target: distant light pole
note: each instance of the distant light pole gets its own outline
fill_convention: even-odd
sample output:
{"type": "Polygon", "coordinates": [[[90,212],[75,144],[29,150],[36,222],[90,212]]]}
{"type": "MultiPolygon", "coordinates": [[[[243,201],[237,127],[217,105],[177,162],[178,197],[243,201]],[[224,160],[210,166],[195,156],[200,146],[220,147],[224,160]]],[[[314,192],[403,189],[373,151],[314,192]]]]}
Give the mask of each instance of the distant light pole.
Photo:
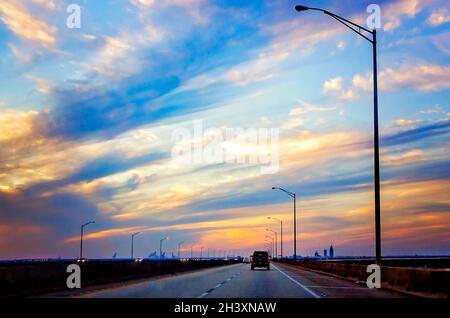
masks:
{"type": "Polygon", "coordinates": [[[268,244],[269,243],[270,250],[270,254],[273,254],[273,246],[274,244],[273,239],[267,239],[265,240],[268,244]]]}
{"type": "Polygon", "coordinates": [[[275,231],[270,229],[266,229],[266,231],[269,231],[275,234],[275,257],[278,257],[278,233],[275,231]]]}
{"type": "Polygon", "coordinates": [[[160,239],[160,261],[162,258],[162,245],[163,241],[168,240],[168,237],[163,237],[165,238],[160,239]]]}
{"type": "Polygon", "coordinates": [[[190,257],[192,260],[193,256],[193,246],[194,246],[192,243],[191,248],[190,257]]]}
{"type": "Polygon", "coordinates": [[[275,254],[275,238],[272,236],[270,236],[266,235],[266,239],[270,239],[272,246],[272,256],[274,252],[275,254]]]}
{"type": "Polygon", "coordinates": [[[202,245],[200,248],[200,259],[202,259],[203,255],[203,251],[204,247],[202,245]]]}
{"type": "Polygon", "coordinates": [[[293,214],[294,214],[293,218],[294,232],[294,253],[293,257],[295,261],[297,258],[297,229],[296,206],[296,194],[282,188],[276,187],[272,187],[273,190],[280,190],[284,192],[293,198],[293,214]]]}
{"type": "Polygon", "coordinates": [[[312,8],[300,5],[298,5],[294,8],[299,12],[310,10],[320,11],[332,17],[365,39],[372,44],[373,56],[373,75],[374,97],[374,184],[375,230],[376,252],[376,261],[379,266],[381,263],[381,214],[380,181],[380,171],[379,138],[378,107],[378,82],[377,59],[377,33],[376,29],[370,30],[328,11],[318,8],[312,8]],[[372,39],[368,38],[370,33],[372,35],[372,39]]]}
{"type": "Polygon", "coordinates": [[[91,221],[81,225],[81,229],[80,242],[80,255],[79,257],[81,261],[83,258],[83,241],[84,227],[88,226],[87,225],[95,223],[95,221],[91,221]]]}
{"type": "Polygon", "coordinates": [[[135,232],[137,233],[133,233],[131,236],[131,259],[135,258],[134,257],[134,237],[141,233],[142,232],[135,232]]]}
{"type": "Polygon", "coordinates": [[[181,245],[185,242],[179,242],[178,245],[178,258],[180,258],[180,249],[181,245]]]}
{"type": "Polygon", "coordinates": [[[280,247],[281,249],[281,258],[283,258],[283,221],[278,219],[274,217],[269,216],[268,219],[271,219],[276,221],[280,223],[281,237],[280,247]]]}

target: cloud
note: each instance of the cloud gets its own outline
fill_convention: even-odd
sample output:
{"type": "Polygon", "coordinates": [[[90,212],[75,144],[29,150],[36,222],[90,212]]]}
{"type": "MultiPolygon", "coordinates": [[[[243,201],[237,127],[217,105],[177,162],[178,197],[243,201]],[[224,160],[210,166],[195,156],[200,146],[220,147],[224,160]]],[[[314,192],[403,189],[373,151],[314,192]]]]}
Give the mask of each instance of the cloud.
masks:
{"type": "Polygon", "coordinates": [[[421,121],[417,120],[403,119],[398,119],[393,122],[394,125],[399,126],[408,126],[419,123],[421,121]]]}
{"type": "Polygon", "coordinates": [[[343,100],[352,100],[357,98],[356,91],[352,88],[345,90],[343,88],[344,77],[337,77],[328,80],[324,82],[323,88],[323,92],[326,94],[331,94],[336,97],[343,100]]]}
{"type": "Polygon", "coordinates": [[[14,56],[23,64],[27,64],[33,61],[33,57],[31,54],[27,53],[26,53],[22,50],[19,49],[14,45],[10,43],[11,44],[8,44],[9,47],[14,56]]]}
{"type": "Polygon", "coordinates": [[[302,100],[297,100],[296,103],[298,107],[291,109],[289,113],[290,116],[288,120],[280,126],[282,129],[289,130],[303,126],[307,117],[314,114],[330,112],[336,109],[335,107],[323,107],[308,103],[302,100]]]}
{"type": "Polygon", "coordinates": [[[272,37],[266,45],[260,47],[258,54],[252,54],[249,60],[225,67],[216,68],[205,73],[199,74],[185,81],[176,93],[192,90],[201,90],[213,85],[230,83],[234,85],[243,86],[263,81],[270,80],[281,74],[278,70],[283,63],[297,54],[301,54],[305,55],[310,54],[314,51],[317,45],[339,35],[345,31],[338,28],[330,28],[325,25],[319,25],[311,23],[305,24],[296,19],[294,20],[284,21],[268,27],[264,23],[260,28],[263,35],[272,37]]]}
{"type": "Polygon", "coordinates": [[[412,18],[422,11],[423,7],[430,1],[424,0],[397,0],[397,1],[389,3],[382,7],[382,18],[383,28],[386,32],[390,32],[394,30],[400,26],[402,18],[405,16],[409,18],[412,18]]]}
{"type": "Polygon", "coordinates": [[[114,155],[110,155],[95,159],[92,161],[87,163],[74,173],[61,179],[47,182],[36,183],[26,190],[26,192],[35,194],[51,192],[72,184],[83,182],[90,182],[97,179],[114,174],[125,171],[160,160],[168,155],[157,153],[153,153],[134,158],[125,158],[114,155]]]}
{"type": "Polygon", "coordinates": [[[288,113],[292,116],[296,116],[309,114],[314,113],[322,113],[332,111],[336,109],[335,107],[323,107],[308,103],[302,100],[297,100],[298,107],[291,109],[290,113],[288,113]]]}
{"type": "MultiPolygon", "coordinates": [[[[388,67],[381,71],[378,76],[379,86],[379,90],[387,92],[392,92],[404,89],[411,88],[423,92],[435,92],[445,90],[450,88],[450,66],[433,64],[404,64],[395,68],[388,67]]],[[[359,98],[360,92],[371,92],[373,89],[373,75],[369,73],[365,75],[357,74],[352,78],[351,86],[344,87],[344,81],[343,77],[337,77],[324,82],[323,91],[344,100],[351,100],[359,98]]]]}
{"type": "Polygon", "coordinates": [[[431,92],[438,91],[450,88],[450,66],[431,64],[419,64],[417,65],[403,65],[395,69],[391,68],[386,69],[380,73],[380,82],[382,89],[389,91],[396,90],[400,88],[413,88],[420,91],[427,92],[431,92]]]}
{"type": "Polygon", "coordinates": [[[435,27],[450,22],[450,13],[447,8],[442,8],[434,10],[428,18],[427,22],[431,25],[435,27]]]}
{"type": "Polygon", "coordinates": [[[149,8],[154,6],[155,4],[155,0],[131,0],[131,3],[139,7],[144,8],[149,8]]]}
{"type": "Polygon", "coordinates": [[[26,8],[16,1],[2,0],[0,4],[0,20],[17,36],[23,39],[23,40],[38,44],[51,49],[56,43],[56,28],[47,24],[47,23],[36,16],[32,15],[26,8]]]}
{"type": "Polygon", "coordinates": [[[325,93],[332,92],[338,92],[342,90],[343,82],[343,77],[337,77],[328,80],[324,82],[323,89],[325,93]]]}
{"type": "Polygon", "coordinates": [[[201,24],[205,24],[209,22],[209,13],[213,11],[209,3],[202,0],[176,0],[166,1],[144,0],[130,0],[131,3],[139,8],[145,12],[140,12],[145,14],[157,12],[161,13],[164,9],[175,10],[182,10],[183,14],[187,14],[191,19],[194,23],[201,24]]]}
{"type": "Polygon", "coordinates": [[[31,0],[32,3],[39,5],[43,7],[48,10],[53,11],[57,8],[57,6],[54,0],[31,0]]]}
{"type": "Polygon", "coordinates": [[[400,166],[412,164],[417,164],[421,162],[423,162],[429,159],[425,152],[420,149],[412,149],[398,155],[392,155],[384,156],[382,162],[383,166],[400,166]]]}
{"type": "Polygon", "coordinates": [[[74,257],[77,253],[77,244],[70,246],[64,243],[65,238],[70,235],[77,235],[80,225],[88,220],[95,220],[104,226],[111,226],[110,222],[100,214],[94,204],[81,197],[67,193],[63,193],[47,196],[35,196],[19,192],[7,193],[0,191],[0,213],[2,220],[0,227],[0,233],[3,238],[0,243],[0,259],[43,257],[57,257],[61,255],[74,257]]]}
{"type": "Polygon", "coordinates": [[[300,127],[304,125],[304,120],[300,118],[290,118],[288,121],[281,126],[282,129],[289,130],[291,129],[300,127]]]}
{"type": "Polygon", "coordinates": [[[435,105],[437,106],[431,108],[425,109],[420,111],[420,114],[444,114],[446,113],[443,107],[438,105],[435,105]]]}
{"type": "Polygon", "coordinates": [[[25,77],[26,78],[32,81],[36,84],[36,90],[41,93],[46,95],[50,95],[54,89],[54,85],[52,81],[48,79],[36,76],[30,74],[26,74],[25,77]]]}
{"type": "Polygon", "coordinates": [[[448,134],[450,131],[450,120],[445,120],[422,126],[407,130],[382,137],[382,144],[386,146],[391,146],[395,145],[408,143],[412,142],[416,142],[422,139],[430,137],[444,134],[448,134]]]}
{"type": "Polygon", "coordinates": [[[120,35],[115,37],[111,36],[104,36],[102,39],[103,43],[99,50],[94,55],[90,62],[80,64],[85,67],[107,77],[107,81],[114,80],[118,80],[138,74],[142,72],[145,66],[148,66],[148,60],[142,55],[142,51],[162,41],[165,33],[166,32],[148,23],[139,27],[141,31],[137,33],[130,30],[122,30],[120,35]]]}

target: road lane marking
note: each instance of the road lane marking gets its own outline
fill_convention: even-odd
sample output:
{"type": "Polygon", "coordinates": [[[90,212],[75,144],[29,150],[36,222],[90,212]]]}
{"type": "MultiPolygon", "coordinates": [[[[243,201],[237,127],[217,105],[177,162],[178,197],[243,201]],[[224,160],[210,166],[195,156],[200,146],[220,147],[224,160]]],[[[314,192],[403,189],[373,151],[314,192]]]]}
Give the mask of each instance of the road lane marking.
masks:
{"type": "Polygon", "coordinates": [[[315,288],[332,289],[340,289],[357,290],[367,290],[367,288],[363,287],[351,287],[335,286],[337,287],[329,286],[321,286],[313,285],[309,285],[306,287],[315,288]]]}
{"type": "Polygon", "coordinates": [[[272,264],[272,266],[287,278],[302,288],[306,291],[311,295],[316,298],[321,298],[320,296],[310,289],[293,278],[281,270],[276,266],[272,264]]]}
{"type": "Polygon", "coordinates": [[[230,281],[234,278],[240,275],[240,273],[237,273],[230,277],[226,280],[218,284],[214,287],[208,290],[196,298],[203,298],[210,294],[211,293],[218,288],[219,288],[225,284],[230,281]]]}

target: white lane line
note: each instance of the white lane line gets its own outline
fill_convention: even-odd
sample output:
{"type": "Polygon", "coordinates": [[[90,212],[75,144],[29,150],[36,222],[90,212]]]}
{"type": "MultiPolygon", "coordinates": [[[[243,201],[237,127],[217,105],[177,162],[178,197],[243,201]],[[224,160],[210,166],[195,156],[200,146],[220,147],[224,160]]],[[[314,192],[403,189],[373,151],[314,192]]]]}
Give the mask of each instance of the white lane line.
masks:
{"type": "Polygon", "coordinates": [[[218,288],[219,288],[225,284],[225,283],[230,281],[234,278],[238,276],[238,274],[236,274],[230,277],[225,281],[216,285],[215,287],[205,292],[196,298],[203,298],[210,294],[211,293],[218,288]]]}
{"type": "Polygon", "coordinates": [[[351,287],[335,286],[337,287],[329,286],[323,286],[309,285],[306,287],[315,288],[332,289],[338,289],[355,290],[367,290],[367,288],[363,287],[351,287]]]}
{"type": "Polygon", "coordinates": [[[272,264],[273,267],[290,280],[302,288],[306,291],[311,295],[316,298],[321,298],[320,296],[310,289],[293,278],[281,270],[276,266],[272,264]]]}

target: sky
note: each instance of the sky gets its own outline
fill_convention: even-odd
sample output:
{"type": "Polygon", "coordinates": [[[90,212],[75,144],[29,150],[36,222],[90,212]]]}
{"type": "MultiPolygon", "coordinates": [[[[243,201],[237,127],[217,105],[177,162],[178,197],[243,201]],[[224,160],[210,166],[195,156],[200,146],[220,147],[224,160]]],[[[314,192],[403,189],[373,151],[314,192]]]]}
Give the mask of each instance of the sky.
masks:
{"type": "MultiPolygon", "coordinates": [[[[313,11],[298,13],[293,9],[297,1],[177,0],[0,0],[0,259],[62,257],[77,257],[79,249],[80,224],[96,221],[85,228],[84,256],[94,258],[129,257],[131,233],[142,232],[135,237],[134,256],[143,257],[159,249],[159,239],[168,237],[163,249],[174,254],[180,241],[182,257],[198,253],[247,255],[254,250],[267,248],[268,229],[280,232],[278,223],[267,216],[283,220],[284,255],[292,255],[293,231],[292,199],[284,193],[270,188],[279,186],[297,194],[298,255],[311,255],[333,245],[336,255],[374,255],[372,45],[325,14],[313,11]],[[255,161],[234,162],[223,160],[177,160],[176,153],[213,143],[207,129],[216,133],[216,142],[227,155],[248,157],[266,153],[255,161]],[[262,135],[256,140],[221,139],[217,135],[233,128],[274,132],[264,145],[262,135]],[[80,5],[81,28],[68,28],[69,4],[80,5]],[[181,132],[192,136],[190,140],[177,140],[181,132]]],[[[378,33],[382,224],[382,255],[450,255],[450,10],[446,0],[393,0],[375,2],[381,9],[381,24],[378,33]]],[[[301,4],[323,8],[364,25],[369,14],[366,10],[371,1],[330,0],[318,1],[306,0],[301,4]]]]}

